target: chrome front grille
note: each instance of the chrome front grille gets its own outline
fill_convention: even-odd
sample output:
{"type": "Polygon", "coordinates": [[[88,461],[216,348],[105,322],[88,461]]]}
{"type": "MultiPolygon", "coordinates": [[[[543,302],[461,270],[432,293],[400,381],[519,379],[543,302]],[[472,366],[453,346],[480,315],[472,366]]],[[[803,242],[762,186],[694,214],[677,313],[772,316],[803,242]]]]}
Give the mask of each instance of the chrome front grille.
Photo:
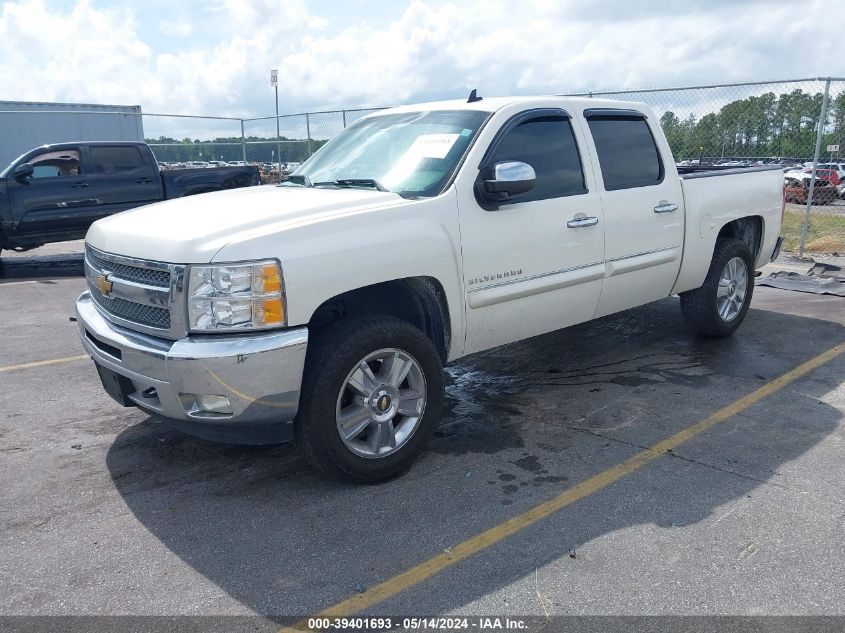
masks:
{"type": "Polygon", "coordinates": [[[162,329],[170,329],[171,324],[169,311],[165,308],[161,308],[132,302],[122,299],[105,296],[94,286],[91,290],[92,297],[96,303],[108,313],[136,324],[162,329]]]}
{"type": "Polygon", "coordinates": [[[112,322],[127,328],[165,338],[178,339],[186,336],[183,299],[184,266],[126,257],[107,253],[86,245],[85,270],[91,296],[101,313],[112,322]]]}
{"type": "Polygon", "coordinates": [[[95,250],[88,246],[86,252],[86,256],[94,268],[101,270],[108,270],[116,276],[125,280],[156,287],[169,288],[171,276],[169,270],[162,270],[151,268],[141,268],[107,260],[99,256],[95,250]]]}

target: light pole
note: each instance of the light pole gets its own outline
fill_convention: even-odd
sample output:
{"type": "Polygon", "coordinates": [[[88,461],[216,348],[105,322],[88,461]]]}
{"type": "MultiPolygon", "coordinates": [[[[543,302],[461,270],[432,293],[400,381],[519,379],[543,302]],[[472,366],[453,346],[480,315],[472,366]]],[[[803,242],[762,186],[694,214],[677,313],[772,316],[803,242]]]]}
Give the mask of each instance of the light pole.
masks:
{"type": "Polygon", "coordinates": [[[277,165],[279,175],[281,176],[281,164],[280,160],[281,156],[280,147],[280,130],[279,115],[278,92],[278,69],[273,69],[271,72],[271,86],[274,87],[275,95],[275,105],[277,136],[277,156],[279,161],[277,165]]]}

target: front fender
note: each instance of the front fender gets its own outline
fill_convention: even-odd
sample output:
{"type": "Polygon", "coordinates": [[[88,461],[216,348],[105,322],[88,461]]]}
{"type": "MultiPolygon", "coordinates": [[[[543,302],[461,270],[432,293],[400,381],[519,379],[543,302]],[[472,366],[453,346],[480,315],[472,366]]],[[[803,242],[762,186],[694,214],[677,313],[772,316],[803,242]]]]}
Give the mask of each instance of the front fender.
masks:
{"type": "Polygon", "coordinates": [[[400,204],[316,220],[275,233],[244,240],[235,239],[214,256],[214,261],[237,261],[276,256],[282,263],[287,298],[288,324],[292,326],[305,325],[321,304],[340,294],[386,281],[414,277],[432,277],[442,284],[448,302],[452,339],[449,359],[462,355],[464,343],[464,308],[456,199],[453,187],[445,193],[433,199],[404,201],[400,204]]]}

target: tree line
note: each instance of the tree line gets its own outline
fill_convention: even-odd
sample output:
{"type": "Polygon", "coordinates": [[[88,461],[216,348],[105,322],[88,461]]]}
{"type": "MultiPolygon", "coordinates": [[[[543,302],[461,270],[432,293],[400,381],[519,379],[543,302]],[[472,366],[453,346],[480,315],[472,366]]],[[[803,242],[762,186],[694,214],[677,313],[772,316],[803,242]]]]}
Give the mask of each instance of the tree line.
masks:
{"type": "MultiPolygon", "coordinates": [[[[719,110],[697,118],[692,114],[682,120],[672,111],[666,111],[659,119],[676,160],[697,159],[702,156],[711,160],[746,157],[771,157],[809,160],[813,156],[822,102],[822,93],[809,94],[797,88],[791,92],[777,95],[771,92],[730,102],[719,110]]],[[[845,138],[845,91],[829,100],[826,130],[822,140],[822,154],[827,160],[826,145],[841,143],[845,138]]]]}
{"type": "MultiPolygon", "coordinates": [[[[180,140],[165,136],[154,138],[146,138],[145,142],[150,145],[159,162],[220,161],[230,162],[243,160],[243,149],[242,140],[246,142],[246,162],[269,163],[278,161],[285,162],[303,162],[309,155],[309,141],[305,139],[292,139],[280,136],[279,142],[263,137],[251,136],[243,139],[239,136],[233,137],[219,137],[209,140],[192,139],[187,137],[180,140]],[[275,154],[278,147],[279,155],[275,154]]],[[[326,140],[310,139],[310,149],[312,153],[325,144],[326,140]]]]}

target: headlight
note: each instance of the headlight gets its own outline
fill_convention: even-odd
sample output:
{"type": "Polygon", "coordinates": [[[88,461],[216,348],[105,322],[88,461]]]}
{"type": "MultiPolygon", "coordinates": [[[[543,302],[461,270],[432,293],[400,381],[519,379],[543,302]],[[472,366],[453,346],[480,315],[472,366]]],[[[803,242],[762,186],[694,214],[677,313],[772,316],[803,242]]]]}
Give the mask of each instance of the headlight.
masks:
{"type": "Polygon", "coordinates": [[[271,260],[242,264],[228,264],[190,267],[188,287],[188,308],[189,330],[194,331],[221,331],[270,328],[284,326],[286,322],[283,279],[280,264],[276,261],[271,260]]]}

